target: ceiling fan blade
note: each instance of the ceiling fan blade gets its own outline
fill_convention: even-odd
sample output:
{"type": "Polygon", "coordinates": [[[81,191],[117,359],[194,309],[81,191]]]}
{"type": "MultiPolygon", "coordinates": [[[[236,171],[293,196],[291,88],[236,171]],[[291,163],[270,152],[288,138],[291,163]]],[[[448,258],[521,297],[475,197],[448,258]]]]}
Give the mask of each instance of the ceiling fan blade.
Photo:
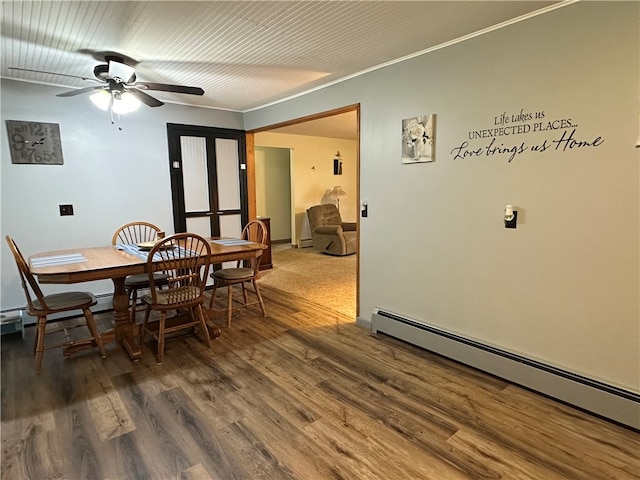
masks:
{"type": "Polygon", "coordinates": [[[127,88],[126,91],[130,93],[143,103],[150,107],[156,107],[164,105],[164,102],[159,100],[136,88],[127,88]]]}
{"type": "Polygon", "coordinates": [[[61,93],[56,95],[56,96],[61,97],[69,97],[78,95],[93,91],[104,89],[107,87],[105,86],[93,86],[91,87],[87,87],[73,90],[61,93]]]}
{"type": "Polygon", "coordinates": [[[48,74],[80,79],[89,81],[103,83],[98,80],[94,78],[85,77],[79,76],[60,73],[54,72],[42,71],[38,70],[21,68],[17,67],[8,67],[8,69],[22,71],[38,73],[48,74]]]}
{"type": "Polygon", "coordinates": [[[176,85],[158,83],[146,82],[137,82],[135,86],[150,90],[164,91],[171,92],[187,94],[196,95],[203,95],[204,91],[202,88],[196,87],[176,85]]]}
{"type": "Polygon", "coordinates": [[[122,63],[134,67],[138,65],[139,61],[123,54],[118,52],[110,51],[103,51],[87,49],[81,49],[77,52],[90,55],[93,58],[98,61],[108,63],[110,59],[117,59],[122,63]]]}

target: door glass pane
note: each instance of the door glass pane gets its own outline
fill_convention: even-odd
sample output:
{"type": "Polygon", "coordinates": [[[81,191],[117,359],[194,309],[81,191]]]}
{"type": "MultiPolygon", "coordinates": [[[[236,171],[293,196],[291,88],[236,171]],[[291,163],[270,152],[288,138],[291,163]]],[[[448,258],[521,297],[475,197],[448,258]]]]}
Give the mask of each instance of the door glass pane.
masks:
{"type": "Polygon", "coordinates": [[[195,233],[202,236],[206,238],[212,236],[211,229],[211,224],[209,216],[202,216],[204,217],[186,218],[187,231],[191,233],[195,233]]]}
{"type": "MultiPolygon", "coordinates": [[[[202,236],[206,238],[211,237],[210,219],[207,215],[206,217],[202,216],[204,217],[186,218],[186,222],[187,232],[197,234],[202,236]]],[[[213,279],[208,275],[206,285],[213,285],[213,279]]],[[[207,272],[211,274],[211,271],[207,272]]]]}
{"type": "Polygon", "coordinates": [[[242,231],[243,226],[241,222],[241,214],[235,215],[224,215],[219,218],[221,236],[225,237],[240,238],[242,231]]]}
{"type": "MultiPolygon", "coordinates": [[[[219,222],[220,226],[221,236],[224,237],[240,238],[242,231],[243,226],[241,220],[241,215],[237,214],[238,215],[224,215],[219,217],[219,222]]],[[[237,262],[226,262],[222,264],[224,268],[235,267],[237,262]]]]}
{"type": "Polygon", "coordinates": [[[218,204],[220,210],[235,210],[241,208],[240,197],[240,181],[238,149],[238,141],[231,139],[216,138],[215,142],[216,154],[216,162],[218,189],[218,204]]]}
{"type": "Polygon", "coordinates": [[[203,137],[197,137],[181,136],[182,162],[183,179],[185,187],[184,192],[186,212],[203,211],[210,211],[206,146],[206,139],[203,137]]]}

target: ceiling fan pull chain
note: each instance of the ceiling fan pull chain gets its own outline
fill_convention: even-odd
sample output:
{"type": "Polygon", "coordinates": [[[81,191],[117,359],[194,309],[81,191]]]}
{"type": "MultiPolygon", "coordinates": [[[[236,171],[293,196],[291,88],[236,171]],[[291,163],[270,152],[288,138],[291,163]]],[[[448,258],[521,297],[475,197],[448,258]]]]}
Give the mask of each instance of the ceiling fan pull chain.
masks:
{"type": "MultiPolygon", "coordinates": [[[[111,100],[109,111],[110,111],[111,121],[112,125],[115,125],[116,123],[114,119],[113,102],[113,97],[111,100]]],[[[122,125],[118,126],[118,130],[121,131],[123,130],[122,125]]],[[[120,119],[120,114],[117,114],[119,119],[120,119]]]]}

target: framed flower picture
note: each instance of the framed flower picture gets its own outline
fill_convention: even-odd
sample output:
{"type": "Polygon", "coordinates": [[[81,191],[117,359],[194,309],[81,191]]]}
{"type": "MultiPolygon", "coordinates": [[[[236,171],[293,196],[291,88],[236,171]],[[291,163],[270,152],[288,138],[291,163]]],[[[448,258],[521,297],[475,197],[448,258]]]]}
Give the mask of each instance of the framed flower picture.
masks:
{"type": "Polygon", "coordinates": [[[435,113],[421,116],[409,118],[402,120],[402,164],[433,162],[435,159],[435,113]]]}

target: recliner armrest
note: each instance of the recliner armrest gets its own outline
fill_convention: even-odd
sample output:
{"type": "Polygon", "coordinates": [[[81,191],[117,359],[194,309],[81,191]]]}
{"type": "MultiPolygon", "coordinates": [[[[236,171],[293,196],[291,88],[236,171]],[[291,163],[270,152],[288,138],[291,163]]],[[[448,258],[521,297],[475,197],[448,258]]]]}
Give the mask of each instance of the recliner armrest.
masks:
{"type": "Polygon", "coordinates": [[[357,231],[357,223],[355,222],[343,222],[342,225],[342,229],[345,231],[357,231]]]}
{"type": "Polygon", "coordinates": [[[320,234],[341,234],[343,233],[343,229],[341,226],[337,225],[326,225],[322,226],[318,226],[313,229],[313,233],[320,234]]]}

